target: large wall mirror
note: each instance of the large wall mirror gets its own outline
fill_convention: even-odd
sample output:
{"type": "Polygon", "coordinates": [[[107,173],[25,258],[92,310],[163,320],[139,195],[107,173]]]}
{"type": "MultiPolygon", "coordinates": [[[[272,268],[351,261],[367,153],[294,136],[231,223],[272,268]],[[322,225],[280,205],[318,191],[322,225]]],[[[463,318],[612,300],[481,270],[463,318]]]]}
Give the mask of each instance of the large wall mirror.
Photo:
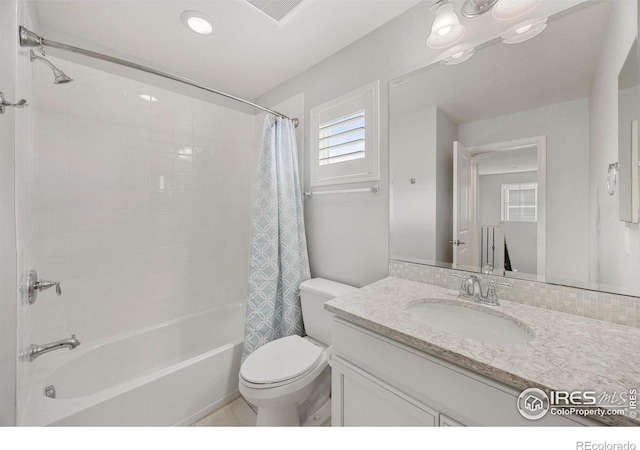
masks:
{"type": "MultiPolygon", "coordinates": [[[[621,220],[620,201],[626,204],[639,195],[637,184],[618,178],[614,197],[607,192],[607,165],[618,160],[618,78],[624,68],[636,74],[635,88],[638,95],[638,58],[624,60],[637,37],[637,24],[620,24],[628,19],[628,8],[638,11],[634,2],[626,2],[624,10],[610,1],[587,1],[548,18],[548,28],[531,40],[514,45],[503,44],[499,38],[476,47],[475,56],[458,65],[445,65],[437,63],[390,82],[390,251],[391,259],[448,267],[625,294],[640,295],[640,229],[621,220]]],[[[632,154],[632,118],[619,116],[629,127],[627,148],[630,174],[632,154]]],[[[637,115],[638,101],[625,109],[637,115]]]]}

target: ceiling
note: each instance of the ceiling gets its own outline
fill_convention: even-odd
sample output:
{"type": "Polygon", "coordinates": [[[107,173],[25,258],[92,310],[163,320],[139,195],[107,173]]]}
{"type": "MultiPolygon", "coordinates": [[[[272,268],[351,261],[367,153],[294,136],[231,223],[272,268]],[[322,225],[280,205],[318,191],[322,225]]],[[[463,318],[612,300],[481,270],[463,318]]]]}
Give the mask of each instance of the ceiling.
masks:
{"type": "Polygon", "coordinates": [[[598,62],[600,47],[606,28],[611,3],[586,2],[549,18],[547,29],[531,40],[516,45],[506,45],[497,40],[480,48],[472,58],[462,64],[450,66],[433,65],[391,82],[392,113],[405,114],[425,105],[436,105],[458,125],[580,98],[588,97],[594,72],[598,62]]]}
{"type": "Polygon", "coordinates": [[[42,34],[46,39],[62,41],[144,64],[209,85],[217,89],[250,99],[254,99],[340,50],[417,4],[421,0],[304,0],[278,23],[244,0],[186,1],[142,0],[79,1],[36,0],[35,4],[42,34]],[[213,19],[214,34],[199,35],[186,28],[181,22],[180,15],[185,10],[201,11],[213,19]]]}

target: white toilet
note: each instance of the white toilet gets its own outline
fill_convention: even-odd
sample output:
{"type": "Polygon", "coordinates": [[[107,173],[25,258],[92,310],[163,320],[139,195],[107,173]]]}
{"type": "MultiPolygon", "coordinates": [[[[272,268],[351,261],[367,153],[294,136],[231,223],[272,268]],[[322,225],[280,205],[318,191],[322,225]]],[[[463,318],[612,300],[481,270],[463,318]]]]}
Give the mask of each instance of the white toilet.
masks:
{"type": "Polygon", "coordinates": [[[330,417],[330,403],[331,383],[330,368],[328,364],[330,347],[332,340],[332,315],[323,308],[324,302],[355,289],[354,287],[319,278],[301,282],[300,290],[303,320],[307,337],[293,336],[284,337],[265,344],[248,356],[241,367],[239,377],[239,391],[247,401],[258,407],[257,426],[292,426],[323,425],[330,417]]]}

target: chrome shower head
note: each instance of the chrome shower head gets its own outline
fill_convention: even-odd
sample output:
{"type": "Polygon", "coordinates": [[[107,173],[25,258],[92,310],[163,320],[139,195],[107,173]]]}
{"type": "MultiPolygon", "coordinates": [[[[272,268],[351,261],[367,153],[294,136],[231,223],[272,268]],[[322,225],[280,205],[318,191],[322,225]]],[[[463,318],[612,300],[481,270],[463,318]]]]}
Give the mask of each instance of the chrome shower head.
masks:
{"type": "Polygon", "coordinates": [[[53,68],[53,72],[55,77],[54,82],[54,84],[62,84],[70,82],[74,80],[68,76],[61,70],[57,68],[53,68]]]}
{"type": "Polygon", "coordinates": [[[51,62],[44,58],[36,55],[32,49],[29,54],[31,62],[35,60],[41,60],[52,69],[54,76],[54,84],[65,84],[74,80],[68,76],[61,70],[51,63],[51,62]]]}

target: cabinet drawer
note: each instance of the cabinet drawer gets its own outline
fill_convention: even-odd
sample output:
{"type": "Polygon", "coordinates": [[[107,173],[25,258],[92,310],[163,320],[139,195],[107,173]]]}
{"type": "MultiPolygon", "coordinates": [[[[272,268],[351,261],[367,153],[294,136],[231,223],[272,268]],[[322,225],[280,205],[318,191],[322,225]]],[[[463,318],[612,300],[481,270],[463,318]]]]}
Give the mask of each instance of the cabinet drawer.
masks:
{"type": "Polygon", "coordinates": [[[517,398],[520,392],[480,375],[369,331],[348,322],[335,318],[334,323],[333,345],[334,354],[389,384],[409,396],[469,426],[478,425],[501,426],[574,426],[582,424],[571,418],[548,415],[537,421],[528,420],[521,416],[516,407],[517,398]]]}

